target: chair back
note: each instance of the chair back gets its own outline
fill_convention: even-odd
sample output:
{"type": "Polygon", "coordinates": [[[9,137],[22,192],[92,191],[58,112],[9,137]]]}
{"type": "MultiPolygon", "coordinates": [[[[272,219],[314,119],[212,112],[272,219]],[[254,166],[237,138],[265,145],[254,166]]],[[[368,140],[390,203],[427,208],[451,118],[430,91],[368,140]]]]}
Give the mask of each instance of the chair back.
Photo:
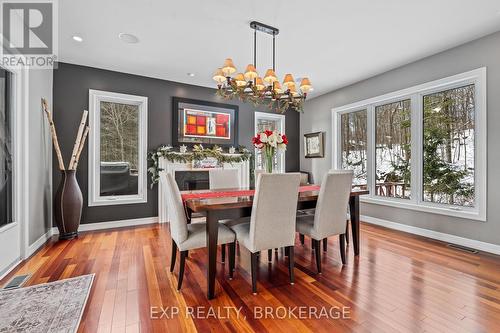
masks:
{"type": "Polygon", "coordinates": [[[210,189],[238,188],[240,187],[240,173],[238,169],[209,169],[209,185],[210,189]]]}
{"type": "Polygon", "coordinates": [[[352,187],[353,170],[330,170],[324,177],[321,186],[317,202],[314,220],[314,230],[316,234],[325,237],[341,234],[345,233],[346,221],[346,211],[352,187]]]}
{"type": "Polygon", "coordinates": [[[168,213],[170,221],[170,230],[172,239],[178,244],[183,242],[188,238],[187,220],[184,207],[182,200],[181,194],[179,190],[178,186],[173,176],[170,173],[162,175],[166,184],[167,192],[168,213]]]}
{"type": "Polygon", "coordinates": [[[299,173],[275,174],[261,173],[257,180],[251,216],[249,239],[251,252],[255,252],[261,250],[294,245],[295,235],[296,212],[297,208],[298,192],[300,177],[299,173]]]}

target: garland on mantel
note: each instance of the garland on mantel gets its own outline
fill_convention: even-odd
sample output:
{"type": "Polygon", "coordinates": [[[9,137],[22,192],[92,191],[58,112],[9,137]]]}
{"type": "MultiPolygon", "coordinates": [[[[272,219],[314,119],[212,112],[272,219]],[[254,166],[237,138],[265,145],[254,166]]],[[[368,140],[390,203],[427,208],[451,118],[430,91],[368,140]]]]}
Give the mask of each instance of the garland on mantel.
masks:
{"type": "Polygon", "coordinates": [[[192,151],[188,152],[174,151],[173,146],[167,146],[164,145],[159,147],[155,150],[148,153],[148,159],[151,165],[148,169],[148,171],[151,176],[151,187],[152,187],[159,182],[159,172],[163,170],[159,166],[159,158],[164,157],[168,162],[189,163],[193,161],[200,161],[210,157],[217,159],[218,163],[222,164],[225,163],[238,163],[249,160],[252,156],[252,154],[245,146],[240,146],[236,149],[236,153],[232,154],[223,152],[222,148],[215,145],[211,148],[205,148],[201,145],[194,145],[192,151]]]}

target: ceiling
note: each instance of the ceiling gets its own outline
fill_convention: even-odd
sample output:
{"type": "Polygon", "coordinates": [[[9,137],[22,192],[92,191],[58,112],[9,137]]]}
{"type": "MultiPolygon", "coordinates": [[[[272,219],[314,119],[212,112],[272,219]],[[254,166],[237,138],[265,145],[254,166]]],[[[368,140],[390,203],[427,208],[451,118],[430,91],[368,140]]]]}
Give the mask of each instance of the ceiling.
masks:
{"type": "MultiPolygon", "coordinates": [[[[243,71],[245,66],[252,61],[253,33],[249,26],[249,21],[256,20],[281,29],[277,39],[277,74],[281,79],[285,73],[292,73],[296,77],[309,76],[314,87],[313,97],[372,76],[496,31],[500,30],[500,2],[496,0],[376,0],[322,0],[297,1],[293,0],[263,0],[245,1],[223,0],[188,0],[176,1],[154,0],[65,0],[59,2],[59,57],[61,61],[209,87],[215,87],[211,78],[214,69],[221,66],[225,57],[232,57],[238,69],[243,71]],[[121,32],[136,35],[140,41],[136,44],[126,44],[117,37],[121,32]],[[78,43],[72,39],[73,34],[81,36],[84,42],[78,43]],[[192,78],[186,73],[195,73],[192,78]]],[[[271,40],[268,35],[259,34],[257,68],[262,75],[271,64],[271,40]]]]}

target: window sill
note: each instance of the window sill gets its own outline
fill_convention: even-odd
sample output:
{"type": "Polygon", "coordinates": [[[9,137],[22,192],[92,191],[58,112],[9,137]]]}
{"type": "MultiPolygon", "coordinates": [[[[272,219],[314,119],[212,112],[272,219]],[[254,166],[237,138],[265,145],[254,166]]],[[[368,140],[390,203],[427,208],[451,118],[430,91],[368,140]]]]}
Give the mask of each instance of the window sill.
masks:
{"type": "Polygon", "coordinates": [[[449,216],[484,222],[486,222],[486,214],[482,213],[477,210],[462,208],[457,209],[445,207],[439,207],[421,203],[409,202],[404,199],[396,199],[398,198],[387,199],[371,197],[361,197],[360,200],[363,203],[367,203],[388,206],[401,209],[405,209],[430,213],[449,216]]]}
{"type": "Polygon", "coordinates": [[[140,204],[147,203],[147,198],[138,198],[136,197],[132,198],[110,197],[108,198],[100,198],[96,200],[90,202],[90,200],[88,205],[89,207],[98,206],[112,206],[117,205],[136,204],[140,204]]]}

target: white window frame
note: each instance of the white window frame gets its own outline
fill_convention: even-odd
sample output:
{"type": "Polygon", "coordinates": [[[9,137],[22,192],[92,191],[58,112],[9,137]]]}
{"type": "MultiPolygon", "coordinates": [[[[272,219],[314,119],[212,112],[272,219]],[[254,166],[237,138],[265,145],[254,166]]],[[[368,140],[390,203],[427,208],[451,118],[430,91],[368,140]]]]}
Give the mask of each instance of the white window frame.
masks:
{"type": "Polygon", "coordinates": [[[486,221],[487,205],[487,111],[486,86],[486,66],[474,70],[408,88],[332,109],[332,128],[334,132],[332,150],[332,165],[336,168],[342,168],[340,117],[343,114],[367,109],[367,184],[370,194],[359,199],[364,202],[414,210],[482,221],[486,221]],[[475,190],[475,207],[462,207],[445,204],[433,203],[424,201],[422,197],[423,191],[422,173],[423,143],[423,97],[428,94],[464,86],[474,83],[475,89],[475,128],[474,132],[475,162],[474,182],[475,190]],[[411,151],[412,155],[411,168],[411,199],[393,198],[383,197],[375,195],[375,161],[374,157],[375,149],[375,107],[404,99],[411,99],[411,151]]]}
{"type": "Polygon", "coordinates": [[[139,96],[89,89],[89,124],[90,128],[89,147],[89,181],[88,206],[98,206],[143,203],[147,203],[147,120],[148,98],[143,96],[139,96]],[[125,104],[138,105],[139,109],[138,158],[139,158],[138,179],[138,194],[132,195],[100,196],[100,106],[101,102],[111,102],[125,104]]]}
{"type": "MultiPolygon", "coordinates": [[[[255,112],[254,117],[254,132],[256,133],[258,132],[258,128],[257,124],[259,119],[276,120],[280,122],[281,134],[286,134],[285,129],[285,115],[261,112],[255,112]]],[[[279,164],[279,170],[275,170],[280,173],[284,173],[286,169],[285,164],[286,159],[285,157],[286,151],[281,151],[283,152],[278,152],[279,164]]],[[[256,155],[259,149],[255,149],[255,153],[256,155]]],[[[257,165],[255,164],[254,168],[257,169],[257,165]]]]}

